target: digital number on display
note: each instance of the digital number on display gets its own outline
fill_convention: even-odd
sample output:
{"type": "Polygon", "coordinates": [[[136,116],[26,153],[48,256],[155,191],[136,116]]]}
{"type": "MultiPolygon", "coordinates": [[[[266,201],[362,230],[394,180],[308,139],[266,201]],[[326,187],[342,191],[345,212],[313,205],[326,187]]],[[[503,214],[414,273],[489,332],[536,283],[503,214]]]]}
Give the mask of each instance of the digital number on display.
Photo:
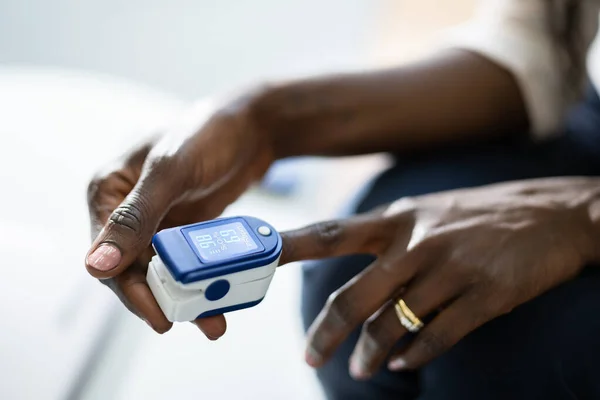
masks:
{"type": "Polygon", "coordinates": [[[207,261],[219,261],[233,257],[235,257],[254,252],[259,247],[244,227],[240,222],[235,222],[227,224],[214,226],[207,228],[191,231],[188,234],[192,240],[202,258],[207,261]]]}

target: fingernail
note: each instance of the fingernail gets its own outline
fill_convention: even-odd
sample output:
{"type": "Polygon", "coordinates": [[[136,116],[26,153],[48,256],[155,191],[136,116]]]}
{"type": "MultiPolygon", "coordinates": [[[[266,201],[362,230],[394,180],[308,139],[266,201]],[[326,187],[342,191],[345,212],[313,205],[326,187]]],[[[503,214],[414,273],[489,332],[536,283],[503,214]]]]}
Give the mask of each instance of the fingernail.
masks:
{"type": "Polygon", "coordinates": [[[351,359],[350,364],[350,374],[354,379],[359,380],[364,380],[368,378],[369,378],[369,374],[363,369],[363,365],[359,362],[354,359],[351,359]]]}
{"type": "Polygon", "coordinates": [[[308,364],[313,367],[316,367],[320,365],[322,361],[322,356],[311,347],[307,347],[305,354],[305,359],[308,364]]]}
{"type": "Polygon", "coordinates": [[[93,252],[88,256],[86,261],[89,266],[97,270],[102,271],[109,271],[113,269],[118,266],[121,260],[121,253],[119,249],[112,245],[108,244],[102,244],[93,252]]]}
{"type": "Polygon", "coordinates": [[[207,334],[204,335],[209,339],[209,340],[214,341],[218,340],[219,338],[218,336],[214,336],[207,334]]]}
{"type": "Polygon", "coordinates": [[[401,370],[406,368],[406,361],[402,358],[398,358],[391,360],[388,364],[388,368],[391,370],[396,371],[401,370]]]}

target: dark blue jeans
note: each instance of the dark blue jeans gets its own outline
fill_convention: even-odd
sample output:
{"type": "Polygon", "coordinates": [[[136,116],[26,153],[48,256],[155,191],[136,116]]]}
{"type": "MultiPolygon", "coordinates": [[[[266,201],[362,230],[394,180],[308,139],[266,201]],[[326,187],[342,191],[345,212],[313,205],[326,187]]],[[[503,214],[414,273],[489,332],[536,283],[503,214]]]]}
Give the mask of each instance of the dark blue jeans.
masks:
{"type": "MultiPolygon", "coordinates": [[[[340,347],[332,360],[316,372],[329,399],[395,399],[447,400],[600,399],[600,268],[589,266],[579,277],[560,286],[519,307],[509,314],[493,320],[470,334],[445,354],[418,371],[398,373],[390,372],[384,367],[368,382],[356,382],[348,375],[348,359],[357,340],[360,327],[340,347]]],[[[431,151],[422,154],[398,157],[396,165],[376,178],[364,196],[358,202],[355,212],[360,213],[402,197],[511,180],[556,176],[583,175],[600,175],[600,101],[594,91],[590,91],[588,98],[571,112],[563,135],[547,142],[535,144],[519,138],[483,144],[465,145],[431,151]]],[[[351,256],[311,263],[304,265],[303,304],[304,326],[308,327],[322,308],[329,295],[374,260],[367,256],[351,256]]]]}

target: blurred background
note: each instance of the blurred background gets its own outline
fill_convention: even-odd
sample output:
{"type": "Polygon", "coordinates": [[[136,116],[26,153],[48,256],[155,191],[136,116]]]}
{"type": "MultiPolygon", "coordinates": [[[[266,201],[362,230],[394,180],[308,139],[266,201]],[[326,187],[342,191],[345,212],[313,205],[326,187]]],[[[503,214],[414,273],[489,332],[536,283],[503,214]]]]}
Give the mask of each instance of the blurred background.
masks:
{"type": "MultiPolygon", "coordinates": [[[[157,1],[0,0],[0,252],[3,275],[0,287],[0,399],[142,399],[195,398],[213,395],[223,399],[317,399],[322,397],[312,371],[303,364],[303,336],[299,315],[300,266],[292,265],[279,270],[262,305],[228,316],[228,333],[216,342],[208,342],[192,324],[178,324],[167,334],[159,337],[121,307],[106,288],[86,275],[82,261],[90,241],[85,200],[85,188],[93,172],[193,101],[260,82],[327,72],[357,70],[406,62],[431,49],[440,31],[469,17],[474,0],[445,1],[365,0],[270,0],[238,1],[195,0],[157,1]]],[[[261,185],[230,207],[226,213],[255,215],[284,230],[336,215],[368,179],[387,164],[383,156],[336,159],[302,159],[276,165],[261,185]]]]}

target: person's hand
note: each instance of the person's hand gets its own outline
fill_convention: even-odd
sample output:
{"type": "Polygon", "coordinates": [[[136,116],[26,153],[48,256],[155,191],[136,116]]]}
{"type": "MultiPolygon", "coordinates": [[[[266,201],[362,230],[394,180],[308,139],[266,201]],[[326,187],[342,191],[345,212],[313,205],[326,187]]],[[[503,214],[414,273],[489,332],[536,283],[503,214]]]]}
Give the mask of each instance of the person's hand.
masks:
{"type": "MultiPolygon", "coordinates": [[[[91,182],[88,189],[88,200],[92,229],[93,242],[86,258],[86,267],[90,274],[109,286],[129,310],[144,320],[157,332],[164,333],[172,326],[161,311],[146,282],[147,265],[152,255],[151,238],[159,229],[215,218],[267,170],[273,158],[269,136],[255,124],[244,98],[237,102],[211,113],[202,105],[193,108],[173,127],[164,135],[135,149],[97,175],[91,182]]],[[[226,325],[223,315],[195,321],[209,339],[216,339],[225,333],[226,325]]]]}
{"type": "Polygon", "coordinates": [[[284,234],[286,260],[312,259],[360,253],[377,255],[376,261],[332,295],[308,331],[306,359],[311,366],[320,367],[355,328],[362,324],[362,332],[350,359],[350,372],[356,379],[365,379],[373,374],[392,352],[388,367],[394,370],[418,368],[445,351],[474,329],[578,274],[585,264],[598,259],[600,233],[591,220],[590,198],[598,198],[600,185],[595,181],[595,190],[590,190],[590,180],[566,178],[551,180],[529,181],[447,192],[400,200],[385,208],[345,220],[323,223],[284,234]],[[396,313],[394,304],[400,297],[419,319],[434,314],[407,346],[394,350],[395,343],[407,333],[396,313]]]}

